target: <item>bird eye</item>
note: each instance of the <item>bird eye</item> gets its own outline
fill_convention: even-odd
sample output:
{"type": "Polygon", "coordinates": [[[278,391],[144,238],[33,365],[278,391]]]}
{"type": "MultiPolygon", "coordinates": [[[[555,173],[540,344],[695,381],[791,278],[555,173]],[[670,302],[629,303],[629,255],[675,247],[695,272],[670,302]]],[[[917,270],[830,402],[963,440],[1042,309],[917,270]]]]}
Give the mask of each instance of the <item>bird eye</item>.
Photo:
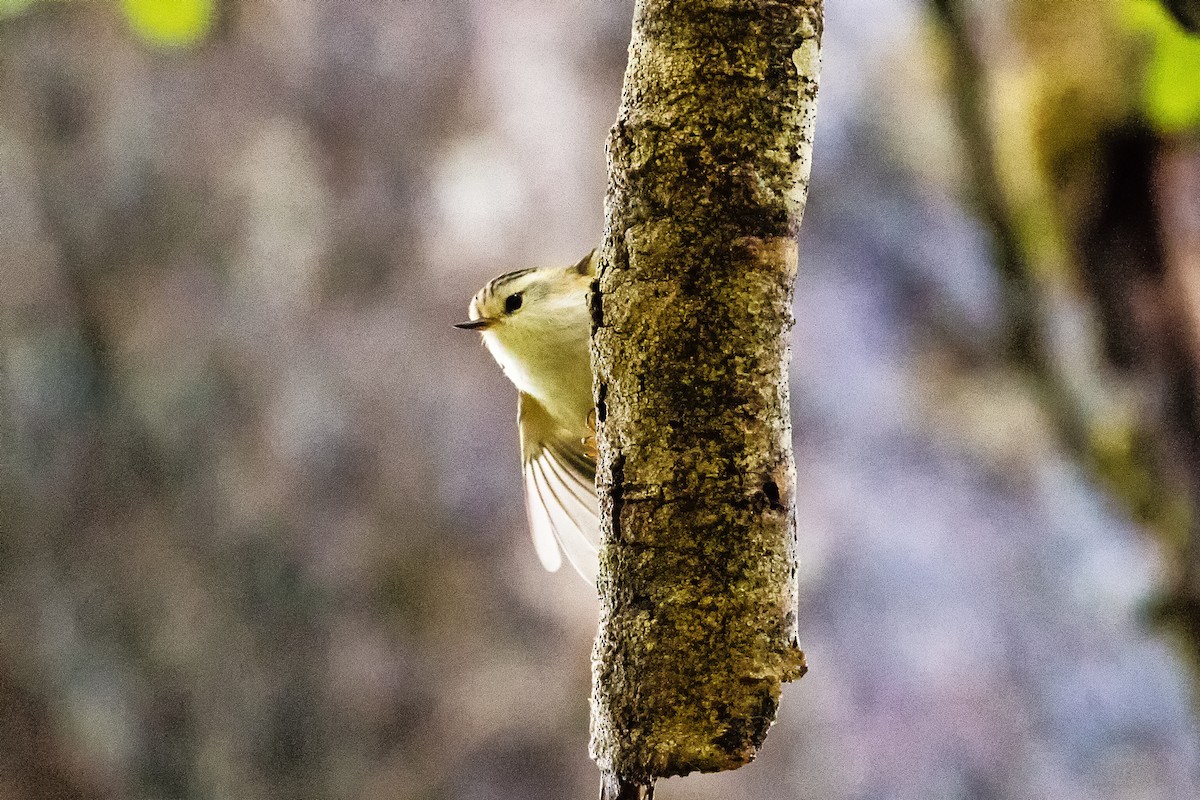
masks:
{"type": "Polygon", "coordinates": [[[504,310],[507,315],[513,313],[521,307],[523,301],[522,292],[517,292],[506,297],[504,310]]]}

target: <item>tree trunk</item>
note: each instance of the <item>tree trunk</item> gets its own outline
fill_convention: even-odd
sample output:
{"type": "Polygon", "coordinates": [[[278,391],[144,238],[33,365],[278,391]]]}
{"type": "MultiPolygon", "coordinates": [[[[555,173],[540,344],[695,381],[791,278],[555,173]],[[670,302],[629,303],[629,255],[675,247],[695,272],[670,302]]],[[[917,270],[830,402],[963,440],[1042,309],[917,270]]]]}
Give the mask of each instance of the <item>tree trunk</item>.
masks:
{"type": "Polygon", "coordinates": [[[811,154],[822,22],[822,0],[638,0],[620,113],[610,139],[606,232],[591,303],[603,537],[599,585],[603,610],[594,655],[592,754],[604,774],[603,797],[648,797],[654,778],[735,768],[752,760],[775,716],[783,684],[806,671],[796,631],[794,479],[788,392],[788,339],[797,253],[795,239],[805,203],[811,154]]]}

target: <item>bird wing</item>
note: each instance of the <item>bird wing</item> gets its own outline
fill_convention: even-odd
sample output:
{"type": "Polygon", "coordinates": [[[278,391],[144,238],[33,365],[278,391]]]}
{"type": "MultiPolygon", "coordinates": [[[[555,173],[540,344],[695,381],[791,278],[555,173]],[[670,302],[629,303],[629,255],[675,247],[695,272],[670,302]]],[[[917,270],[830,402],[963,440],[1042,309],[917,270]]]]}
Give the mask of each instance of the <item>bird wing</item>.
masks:
{"type": "Polygon", "coordinates": [[[578,436],[562,428],[536,399],[525,393],[520,393],[518,415],[527,510],[535,549],[544,567],[551,572],[561,567],[561,551],[584,578],[594,583],[598,567],[597,558],[599,535],[599,508],[595,490],[595,462],[587,453],[578,436]]]}

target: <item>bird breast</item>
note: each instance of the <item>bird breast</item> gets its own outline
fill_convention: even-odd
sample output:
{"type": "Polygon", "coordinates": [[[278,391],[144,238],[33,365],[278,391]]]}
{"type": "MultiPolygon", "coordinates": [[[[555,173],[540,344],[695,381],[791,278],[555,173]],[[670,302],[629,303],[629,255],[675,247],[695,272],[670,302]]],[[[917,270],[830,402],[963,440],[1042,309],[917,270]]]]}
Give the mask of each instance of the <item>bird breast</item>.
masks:
{"type": "Polygon", "coordinates": [[[519,390],[536,398],[557,422],[569,431],[587,435],[587,420],[592,408],[592,379],[587,326],[565,326],[550,330],[512,329],[485,332],[483,340],[508,377],[519,390]]]}

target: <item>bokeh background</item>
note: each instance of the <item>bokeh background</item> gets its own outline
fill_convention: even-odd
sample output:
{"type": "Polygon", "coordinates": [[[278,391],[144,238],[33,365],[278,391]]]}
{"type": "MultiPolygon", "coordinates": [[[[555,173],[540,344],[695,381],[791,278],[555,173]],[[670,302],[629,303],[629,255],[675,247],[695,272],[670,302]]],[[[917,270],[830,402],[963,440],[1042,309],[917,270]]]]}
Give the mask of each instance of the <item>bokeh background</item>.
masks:
{"type": "MultiPolygon", "coordinates": [[[[540,571],[525,529],[516,452],[515,394],[473,335],[452,329],[477,287],[504,270],[579,259],[601,236],[605,133],[615,118],[632,10],[625,0],[0,0],[0,798],[344,798],[594,798],[598,779],[587,754],[589,656],[598,603],[576,575],[540,571]]],[[[838,0],[829,4],[814,179],[801,241],[792,385],[799,477],[801,636],[812,672],[785,692],[780,719],[757,762],[734,773],[662,781],[659,798],[1163,799],[1200,797],[1200,740],[1194,699],[1200,583],[1195,500],[1200,477],[1200,49],[1153,0],[838,0]]]]}

